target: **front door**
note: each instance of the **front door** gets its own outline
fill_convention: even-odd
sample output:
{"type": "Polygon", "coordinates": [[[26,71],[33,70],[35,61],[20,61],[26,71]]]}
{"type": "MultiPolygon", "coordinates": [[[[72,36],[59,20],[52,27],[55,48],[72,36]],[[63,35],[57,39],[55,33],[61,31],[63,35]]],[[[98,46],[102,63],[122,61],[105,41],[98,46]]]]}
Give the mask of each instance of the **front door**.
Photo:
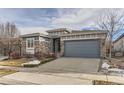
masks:
{"type": "Polygon", "coordinates": [[[54,52],[55,53],[59,53],[60,51],[60,38],[54,39],[54,40],[53,44],[54,42],[53,46],[54,50],[53,48],[54,52]]]}

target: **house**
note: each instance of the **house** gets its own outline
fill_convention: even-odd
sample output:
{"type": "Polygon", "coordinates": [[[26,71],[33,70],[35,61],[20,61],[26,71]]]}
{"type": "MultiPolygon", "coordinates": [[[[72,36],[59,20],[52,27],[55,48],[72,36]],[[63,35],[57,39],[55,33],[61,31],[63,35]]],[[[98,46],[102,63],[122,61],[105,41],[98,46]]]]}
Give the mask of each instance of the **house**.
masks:
{"type": "Polygon", "coordinates": [[[115,53],[116,55],[116,53],[120,55],[124,55],[124,34],[123,34],[113,42],[113,50],[115,53]]]}
{"type": "Polygon", "coordinates": [[[21,37],[23,40],[22,48],[23,54],[29,53],[34,54],[39,51],[45,52],[46,53],[51,52],[57,54],[61,55],[59,56],[72,57],[83,57],[92,58],[96,58],[100,57],[105,56],[105,47],[106,31],[90,30],[84,30],[86,31],[78,30],[72,30],[65,28],[60,28],[58,29],[54,29],[46,31],[48,34],[49,35],[45,35],[40,33],[35,33],[31,34],[23,35],[21,37]]]}

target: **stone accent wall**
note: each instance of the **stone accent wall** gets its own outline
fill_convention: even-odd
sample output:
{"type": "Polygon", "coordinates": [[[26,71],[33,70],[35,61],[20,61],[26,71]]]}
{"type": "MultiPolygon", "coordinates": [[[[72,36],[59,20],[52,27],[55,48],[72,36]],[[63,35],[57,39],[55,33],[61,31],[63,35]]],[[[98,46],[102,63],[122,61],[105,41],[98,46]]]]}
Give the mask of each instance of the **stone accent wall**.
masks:
{"type": "Polygon", "coordinates": [[[39,52],[40,50],[40,44],[39,40],[35,41],[34,44],[35,48],[33,49],[35,49],[35,53],[39,52]]]}
{"type": "Polygon", "coordinates": [[[26,41],[23,41],[22,44],[22,49],[21,47],[22,55],[21,53],[22,56],[26,54],[26,41]]]}
{"type": "Polygon", "coordinates": [[[49,42],[47,42],[41,41],[43,42],[39,42],[39,44],[36,44],[35,49],[35,53],[40,52],[45,53],[45,54],[49,53],[50,49],[49,48],[49,44],[50,46],[49,42]]]}
{"type": "Polygon", "coordinates": [[[64,56],[64,41],[60,40],[60,48],[61,46],[60,56],[64,56]]]}

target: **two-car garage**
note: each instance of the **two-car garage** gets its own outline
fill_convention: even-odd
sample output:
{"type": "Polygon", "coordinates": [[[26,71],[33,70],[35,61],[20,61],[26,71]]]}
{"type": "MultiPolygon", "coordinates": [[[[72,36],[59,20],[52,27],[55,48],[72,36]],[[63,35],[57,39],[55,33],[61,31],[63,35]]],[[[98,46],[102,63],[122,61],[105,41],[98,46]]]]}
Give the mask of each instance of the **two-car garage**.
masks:
{"type": "Polygon", "coordinates": [[[64,41],[64,56],[67,57],[78,57],[93,58],[99,58],[100,56],[100,43],[99,39],[88,39],[86,40],[70,40],[64,41]]]}

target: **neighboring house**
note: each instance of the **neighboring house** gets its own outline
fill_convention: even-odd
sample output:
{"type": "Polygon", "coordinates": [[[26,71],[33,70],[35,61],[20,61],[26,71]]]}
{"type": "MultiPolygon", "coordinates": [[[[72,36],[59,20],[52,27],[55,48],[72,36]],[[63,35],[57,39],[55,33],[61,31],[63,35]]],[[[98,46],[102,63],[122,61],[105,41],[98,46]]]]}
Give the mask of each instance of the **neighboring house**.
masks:
{"type": "Polygon", "coordinates": [[[106,33],[105,31],[91,30],[80,31],[78,30],[71,30],[64,28],[59,28],[61,29],[57,29],[49,30],[47,31],[48,35],[43,35],[45,34],[38,33],[23,35],[21,37],[23,40],[23,49],[22,47],[23,54],[29,53],[34,54],[39,51],[41,51],[47,53],[51,52],[57,54],[61,55],[59,56],[72,57],[79,57],[96,58],[100,57],[105,56],[105,45],[106,33]]]}
{"type": "Polygon", "coordinates": [[[113,46],[114,52],[119,52],[123,54],[124,52],[124,35],[123,33],[120,37],[113,42],[113,46]]]}

